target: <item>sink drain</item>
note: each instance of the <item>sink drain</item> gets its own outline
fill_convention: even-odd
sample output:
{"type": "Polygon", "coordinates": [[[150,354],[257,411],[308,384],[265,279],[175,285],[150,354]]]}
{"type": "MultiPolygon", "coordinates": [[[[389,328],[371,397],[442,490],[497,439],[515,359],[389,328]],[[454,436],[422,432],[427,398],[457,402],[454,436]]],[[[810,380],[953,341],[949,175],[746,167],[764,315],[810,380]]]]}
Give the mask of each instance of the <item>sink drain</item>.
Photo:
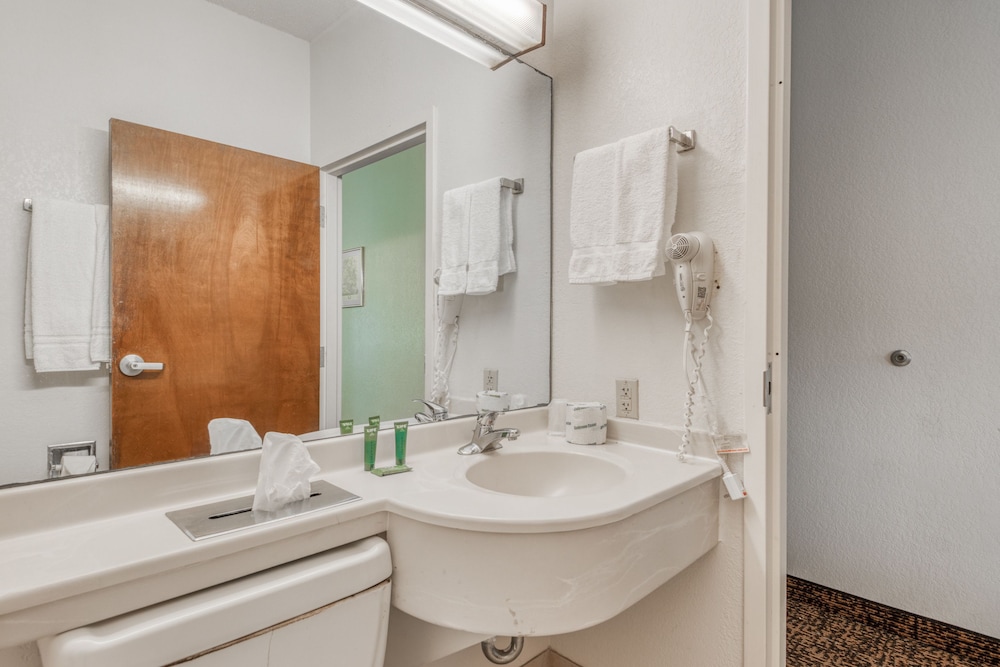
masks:
{"type": "Polygon", "coordinates": [[[511,637],[509,646],[505,649],[498,649],[495,642],[497,638],[493,637],[481,643],[482,650],[486,658],[491,662],[495,664],[508,664],[517,659],[523,649],[524,641],[523,637],[511,637]]]}

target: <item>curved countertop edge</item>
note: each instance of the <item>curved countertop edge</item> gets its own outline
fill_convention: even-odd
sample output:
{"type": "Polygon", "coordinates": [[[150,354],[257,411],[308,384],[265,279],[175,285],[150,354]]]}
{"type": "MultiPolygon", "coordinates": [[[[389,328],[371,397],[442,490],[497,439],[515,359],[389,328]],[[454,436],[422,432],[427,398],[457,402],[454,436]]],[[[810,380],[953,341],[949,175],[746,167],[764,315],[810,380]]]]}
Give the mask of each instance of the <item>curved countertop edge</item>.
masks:
{"type": "MultiPolygon", "coordinates": [[[[445,527],[512,533],[556,532],[582,529],[614,522],[720,475],[718,464],[702,458],[685,478],[661,493],[598,507],[611,493],[587,494],[591,509],[551,516],[511,521],[508,517],[476,515],[443,508],[441,503],[425,505],[412,501],[415,490],[398,487],[419,486],[419,467],[411,474],[378,478],[353,467],[322,471],[315,479],[324,479],[361,496],[362,500],[248,529],[193,542],[165,517],[165,512],[252,493],[253,489],[180,503],[141,509],[48,530],[40,530],[0,540],[0,633],[0,649],[182,595],[386,531],[388,513],[445,527]],[[61,605],[67,609],[89,608],[85,616],[71,616],[63,622],[47,620],[44,614],[61,605]],[[111,599],[127,589],[127,601],[111,599]]],[[[441,437],[436,446],[412,457],[417,467],[426,457],[459,445],[453,438],[441,437]]],[[[514,497],[513,503],[526,511],[537,499],[514,497]]],[[[539,416],[525,415],[526,426],[537,426],[539,416]]],[[[565,508],[579,504],[574,498],[558,499],[565,508]]],[[[654,448],[661,456],[669,450],[654,448]]],[[[464,494],[484,494],[470,489],[464,494]]]]}
{"type": "MultiPolygon", "coordinates": [[[[473,457],[464,457],[456,464],[452,476],[439,474],[428,487],[409,493],[404,491],[387,497],[386,509],[389,513],[437,526],[465,530],[504,533],[555,533],[587,529],[618,521],[680,494],[687,490],[722,475],[718,462],[691,456],[689,463],[677,464],[672,451],[615,441],[583,450],[554,438],[540,444],[536,442],[526,448],[522,441],[533,436],[528,434],[508,448],[513,452],[556,450],[596,455],[602,458],[623,458],[617,447],[642,448],[645,462],[681,465],[666,476],[647,468],[631,471],[640,478],[626,489],[617,486],[587,494],[546,497],[519,496],[481,489],[463,479],[463,471],[478,461],[473,457]]],[[[414,461],[415,473],[421,470],[419,461],[414,461]]]]}

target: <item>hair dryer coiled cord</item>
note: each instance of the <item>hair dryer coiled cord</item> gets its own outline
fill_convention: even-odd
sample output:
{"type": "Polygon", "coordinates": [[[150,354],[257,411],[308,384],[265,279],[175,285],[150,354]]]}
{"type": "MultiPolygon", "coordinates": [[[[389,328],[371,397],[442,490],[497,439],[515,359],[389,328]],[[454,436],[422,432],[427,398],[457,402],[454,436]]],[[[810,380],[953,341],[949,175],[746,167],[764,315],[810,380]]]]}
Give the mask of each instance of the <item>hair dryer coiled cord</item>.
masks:
{"type": "Polygon", "coordinates": [[[686,460],[690,448],[696,388],[701,381],[701,369],[709,338],[709,333],[714,323],[709,306],[706,313],[708,324],[704,330],[701,344],[696,349],[693,328],[693,321],[689,311],[685,311],[685,326],[683,355],[684,361],[684,371],[688,381],[688,387],[684,415],[684,431],[677,455],[678,460],[682,462],[686,460]],[[693,374],[688,369],[688,358],[694,359],[693,374]]]}

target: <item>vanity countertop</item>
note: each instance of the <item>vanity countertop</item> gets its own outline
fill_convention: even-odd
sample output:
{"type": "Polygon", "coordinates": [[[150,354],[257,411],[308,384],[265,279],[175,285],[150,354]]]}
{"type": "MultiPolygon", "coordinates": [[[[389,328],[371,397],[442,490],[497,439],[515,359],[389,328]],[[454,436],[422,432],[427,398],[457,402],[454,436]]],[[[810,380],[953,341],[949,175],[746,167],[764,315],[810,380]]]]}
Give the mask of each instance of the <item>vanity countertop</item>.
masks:
{"type": "MultiPolygon", "coordinates": [[[[491,457],[578,449],[546,434],[546,409],[538,408],[503,415],[503,426],[518,426],[523,436],[495,454],[460,456],[454,452],[471,434],[472,418],[414,427],[409,435],[411,473],[378,477],[360,470],[361,437],[353,436],[311,443],[308,448],[322,470],[315,476],[360,496],[361,500],[194,542],[165,516],[165,512],[254,493],[260,453],[252,452],[7,489],[0,493],[0,649],[162,601],[386,531],[388,513],[440,526],[504,533],[560,532],[589,528],[619,519],[720,475],[717,463],[697,458],[682,466],[661,466],[676,435],[663,427],[628,424],[618,429],[634,443],[649,439],[652,446],[609,444],[588,448],[588,454],[628,471],[632,484],[561,497],[536,497],[487,491],[466,480],[467,469],[491,457]]],[[[378,465],[392,465],[391,430],[380,437],[378,465]]]]}

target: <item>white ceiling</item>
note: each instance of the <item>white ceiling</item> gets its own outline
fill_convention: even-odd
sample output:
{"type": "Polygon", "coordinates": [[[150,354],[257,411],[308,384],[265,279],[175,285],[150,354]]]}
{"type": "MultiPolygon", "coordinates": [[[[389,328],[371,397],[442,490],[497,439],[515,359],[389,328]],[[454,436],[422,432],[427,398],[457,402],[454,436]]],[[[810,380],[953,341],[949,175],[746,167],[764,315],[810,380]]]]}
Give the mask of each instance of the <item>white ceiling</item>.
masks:
{"type": "Polygon", "coordinates": [[[357,5],[356,0],[207,0],[212,3],[218,5],[263,24],[267,25],[305,40],[311,41],[340,19],[342,15],[357,5]]]}

